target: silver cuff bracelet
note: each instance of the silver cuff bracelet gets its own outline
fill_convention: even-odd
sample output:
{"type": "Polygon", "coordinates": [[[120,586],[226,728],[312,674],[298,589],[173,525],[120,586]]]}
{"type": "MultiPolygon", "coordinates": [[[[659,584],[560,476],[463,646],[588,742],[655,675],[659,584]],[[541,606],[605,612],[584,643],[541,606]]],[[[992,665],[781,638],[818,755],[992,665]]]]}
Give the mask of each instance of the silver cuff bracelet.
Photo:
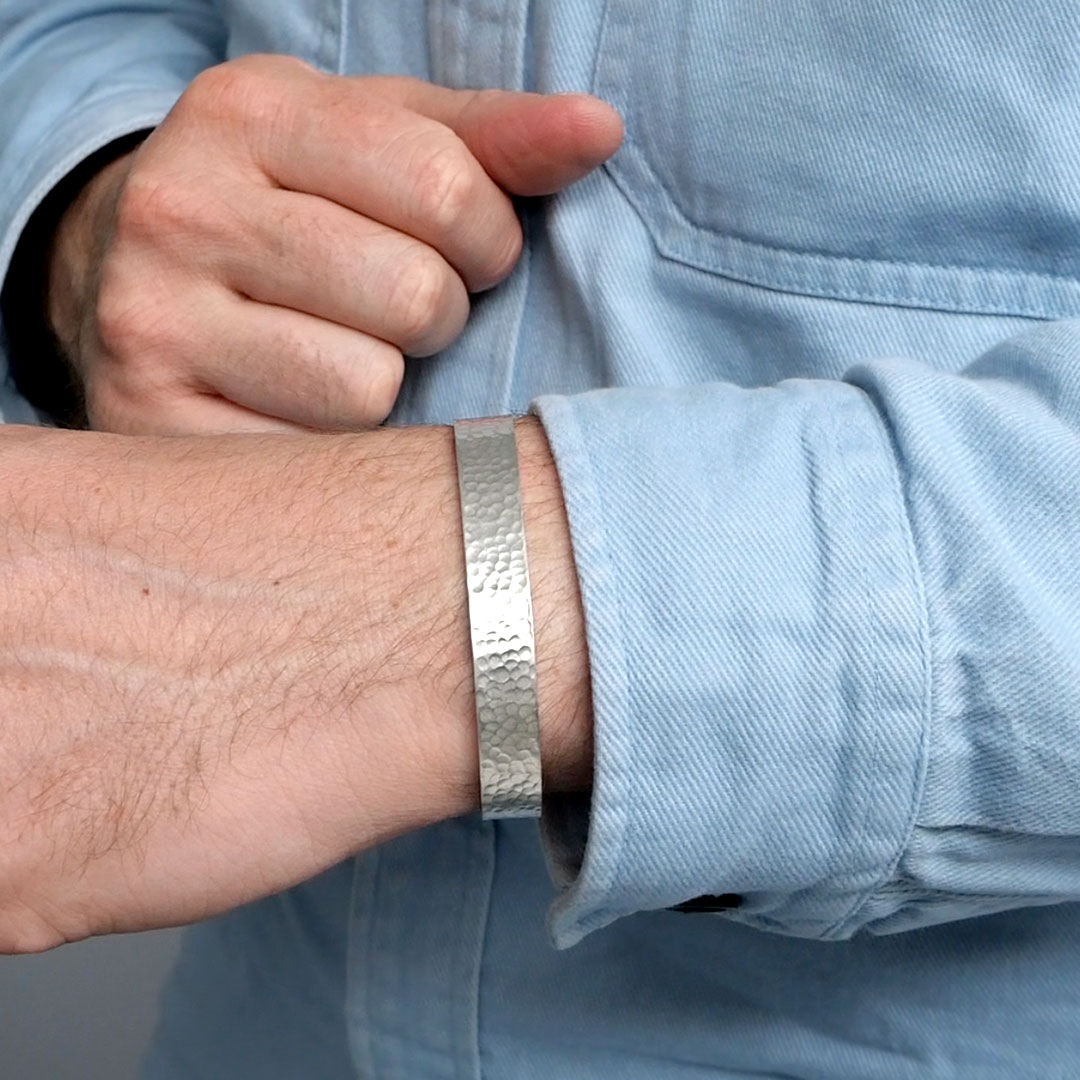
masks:
{"type": "Polygon", "coordinates": [[[535,649],[531,591],[524,532],[514,418],[500,417],[455,422],[454,429],[464,542],[473,657],[479,752],[481,807],[483,818],[538,817],[541,811],[541,771],[535,649]]]}

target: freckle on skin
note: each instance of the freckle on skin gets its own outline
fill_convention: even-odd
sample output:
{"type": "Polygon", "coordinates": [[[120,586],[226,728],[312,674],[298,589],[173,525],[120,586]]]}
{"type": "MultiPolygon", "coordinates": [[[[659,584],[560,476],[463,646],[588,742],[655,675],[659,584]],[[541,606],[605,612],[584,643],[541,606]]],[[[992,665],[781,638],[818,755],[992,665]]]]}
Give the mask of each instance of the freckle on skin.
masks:
{"type": "Polygon", "coordinates": [[[150,595],[150,590],[147,586],[142,589],[142,593],[145,597],[150,595]]]}
{"type": "Polygon", "coordinates": [[[280,580],[275,580],[272,582],[273,586],[279,586],[280,584],[280,580]]]}

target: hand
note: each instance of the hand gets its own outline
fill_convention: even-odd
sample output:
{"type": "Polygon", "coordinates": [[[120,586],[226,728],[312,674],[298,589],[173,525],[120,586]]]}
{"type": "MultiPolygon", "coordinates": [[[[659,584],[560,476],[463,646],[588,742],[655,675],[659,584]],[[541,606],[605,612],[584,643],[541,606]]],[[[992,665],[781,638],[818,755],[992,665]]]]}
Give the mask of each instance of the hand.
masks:
{"type": "MultiPolygon", "coordinates": [[[[85,936],[195,921],[293,884],[382,839],[477,808],[478,774],[474,701],[452,434],[445,427],[405,428],[342,436],[138,438],[11,427],[0,428],[0,501],[6,508],[0,578],[0,952],[33,951],[85,936]]],[[[538,423],[519,424],[523,500],[530,545],[538,651],[542,757],[549,791],[588,787],[588,673],[577,588],[558,479],[538,423]]]]}
{"type": "Polygon", "coordinates": [[[468,293],[490,288],[510,274],[523,242],[510,195],[550,194],[585,175],[614,152],[623,132],[611,107],[584,95],[543,96],[496,91],[453,91],[406,78],[328,76],[293,58],[255,55],[210,68],[195,80],[163,123],[139,147],[102,170],[67,210],[56,232],[50,263],[48,319],[84,385],[91,426],[124,433],[214,432],[309,428],[347,430],[378,424],[391,410],[403,375],[403,355],[421,357],[442,350],[460,334],[469,313],[468,293]]]}

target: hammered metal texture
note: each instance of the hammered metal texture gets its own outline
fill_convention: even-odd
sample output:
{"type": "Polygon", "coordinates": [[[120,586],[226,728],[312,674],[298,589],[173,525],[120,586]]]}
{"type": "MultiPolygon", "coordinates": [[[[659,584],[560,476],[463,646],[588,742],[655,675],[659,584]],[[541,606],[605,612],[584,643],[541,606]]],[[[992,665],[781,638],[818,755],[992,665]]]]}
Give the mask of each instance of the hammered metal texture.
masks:
{"type": "Polygon", "coordinates": [[[513,418],[502,417],[455,422],[455,440],[462,513],[473,653],[481,787],[481,807],[484,818],[539,817],[541,806],[541,771],[533,619],[513,418]]]}

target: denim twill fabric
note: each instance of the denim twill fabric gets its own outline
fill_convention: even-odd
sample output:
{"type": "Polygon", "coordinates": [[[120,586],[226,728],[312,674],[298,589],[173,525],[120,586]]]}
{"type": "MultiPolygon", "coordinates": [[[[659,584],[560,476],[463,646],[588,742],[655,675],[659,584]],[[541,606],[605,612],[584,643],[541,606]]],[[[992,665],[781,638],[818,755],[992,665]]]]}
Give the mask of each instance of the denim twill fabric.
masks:
{"type": "Polygon", "coordinates": [[[540,826],[461,819],[394,841],[302,887],[191,931],[144,1074],[156,1078],[232,1075],[407,1078],[794,1077],[819,1080],[1064,1080],[1080,1074],[1080,560],[1080,10],[1065,0],[921,0],[889,5],[843,0],[297,0],[292,4],[4,0],[0,19],[0,267],[34,206],[70,165],[118,134],[156,122],[195,72],[217,58],[261,49],[296,53],[331,71],[408,73],[449,85],[597,91],[623,110],[628,142],[609,166],[557,198],[525,208],[527,248],[512,280],[477,302],[465,337],[441,356],[412,364],[394,423],[433,422],[531,406],[544,420],[563,479],[586,609],[596,712],[596,781],[590,798],[552,802],[540,826]],[[664,910],[702,893],[741,893],[741,907],[721,917],[664,910]]]}

